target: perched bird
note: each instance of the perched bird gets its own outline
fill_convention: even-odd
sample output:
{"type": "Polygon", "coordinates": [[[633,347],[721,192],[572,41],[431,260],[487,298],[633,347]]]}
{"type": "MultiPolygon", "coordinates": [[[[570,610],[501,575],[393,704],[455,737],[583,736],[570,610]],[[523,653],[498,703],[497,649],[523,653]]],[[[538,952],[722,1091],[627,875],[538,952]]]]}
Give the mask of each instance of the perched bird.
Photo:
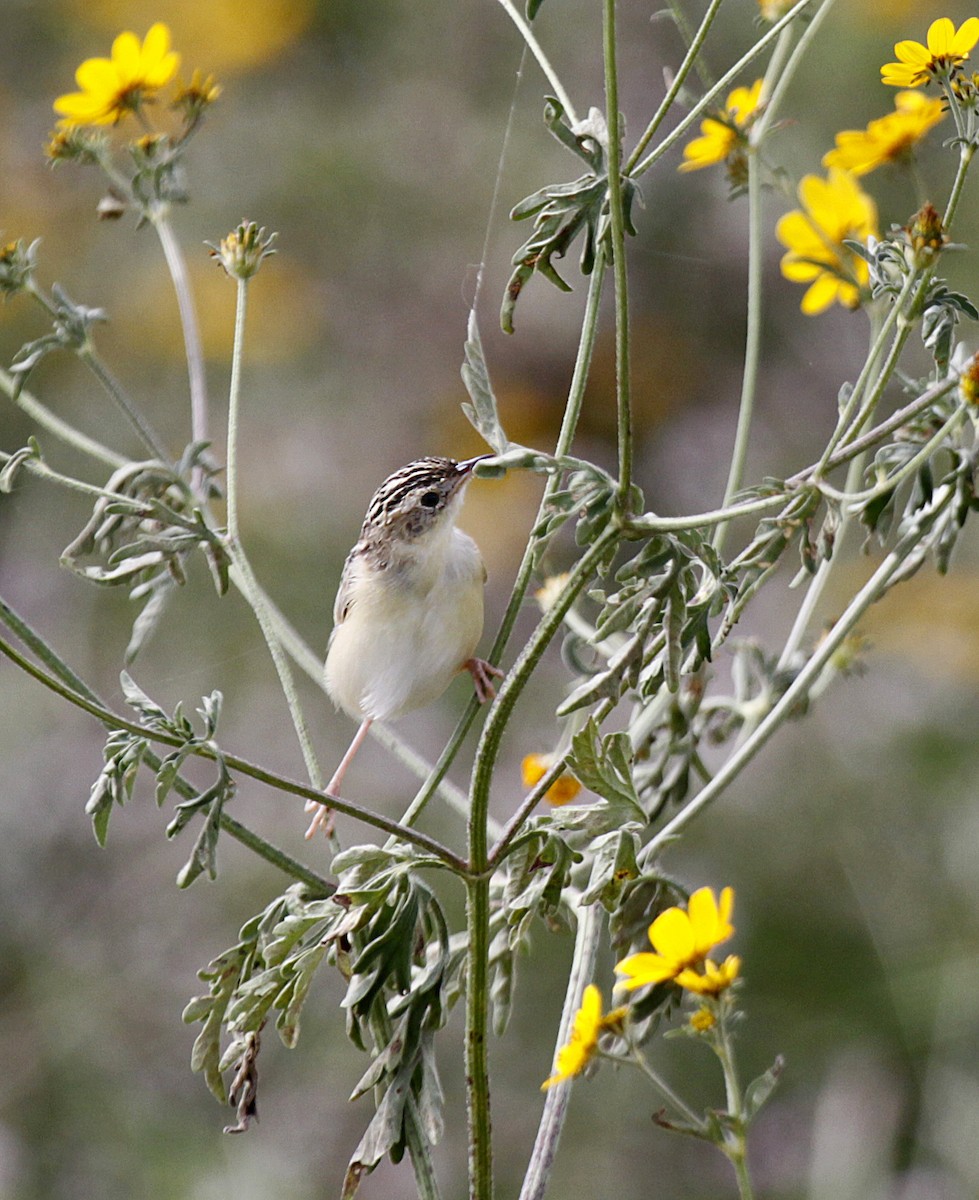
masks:
{"type": "MultiPolygon", "coordinates": [[[[359,539],[346,559],[334,607],[334,623],[325,663],[326,688],[337,706],[362,723],[325,790],[335,796],[343,777],[374,720],[388,721],[437,699],[461,670],[470,672],[481,703],[495,695],[492,678],[503,673],[473,654],[482,632],[485,568],[476,542],[455,525],[474,465],[489,454],[459,463],[447,457],[424,457],[391,474],[379,487],[369,505],[359,539]]],[[[305,837],[311,838],[320,828],[330,832],[330,807],[310,800],[305,807],[315,813],[305,837]]]]}

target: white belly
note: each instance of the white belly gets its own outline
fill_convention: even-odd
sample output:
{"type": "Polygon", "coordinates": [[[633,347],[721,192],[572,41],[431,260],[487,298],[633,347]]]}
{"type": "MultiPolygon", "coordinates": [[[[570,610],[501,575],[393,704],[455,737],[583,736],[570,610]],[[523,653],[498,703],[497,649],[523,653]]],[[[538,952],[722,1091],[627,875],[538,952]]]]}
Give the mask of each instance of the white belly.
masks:
{"type": "Polygon", "coordinates": [[[483,567],[475,542],[455,529],[450,551],[436,571],[411,572],[358,580],[352,591],[353,600],[348,615],[333,631],[326,661],[326,684],[333,701],[356,719],[390,720],[437,699],[476,649],[483,627],[483,567]],[[415,579],[412,587],[404,580],[424,574],[427,578],[415,579]]]}

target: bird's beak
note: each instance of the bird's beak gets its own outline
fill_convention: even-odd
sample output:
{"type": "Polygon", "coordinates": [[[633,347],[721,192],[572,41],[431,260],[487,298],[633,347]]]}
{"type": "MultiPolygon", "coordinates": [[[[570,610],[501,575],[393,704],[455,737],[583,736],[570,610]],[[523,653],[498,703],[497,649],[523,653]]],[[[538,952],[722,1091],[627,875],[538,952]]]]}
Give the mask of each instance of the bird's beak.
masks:
{"type": "Polygon", "coordinates": [[[493,454],[483,454],[461,462],[457,462],[457,468],[461,474],[469,475],[472,471],[477,463],[496,456],[493,454]]]}

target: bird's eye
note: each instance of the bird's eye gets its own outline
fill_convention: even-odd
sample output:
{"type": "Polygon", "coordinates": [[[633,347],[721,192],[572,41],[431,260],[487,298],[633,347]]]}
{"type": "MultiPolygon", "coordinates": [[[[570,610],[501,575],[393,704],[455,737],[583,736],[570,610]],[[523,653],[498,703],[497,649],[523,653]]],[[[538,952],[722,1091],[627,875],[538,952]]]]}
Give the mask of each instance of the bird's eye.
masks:
{"type": "Polygon", "coordinates": [[[428,491],[422,495],[420,503],[427,508],[433,509],[439,505],[441,499],[439,493],[435,491],[428,491]]]}

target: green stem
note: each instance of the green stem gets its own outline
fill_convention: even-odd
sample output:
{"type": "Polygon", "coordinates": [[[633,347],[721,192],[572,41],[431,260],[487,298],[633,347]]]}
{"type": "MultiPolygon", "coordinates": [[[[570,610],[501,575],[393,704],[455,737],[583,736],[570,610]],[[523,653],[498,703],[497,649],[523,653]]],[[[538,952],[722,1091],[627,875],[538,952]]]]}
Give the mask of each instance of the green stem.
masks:
{"type": "Polygon", "coordinates": [[[247,313],[248,278],[237,277],[236,307],[228,408],[226,463],[226,513],[228,537],[235,543],[240,542],[240,531],[238,515],[238,435],[241,399],[241,379],[245,325],[247,313]]]}
{"type": "MultiPolygon", "coordinates": [[[[810,624],[813,615],[830,577],[841,559],[842,542],[848,522],[848,515],[844,512],[841,516],[841,523],[836,536],[836,543],[832,557],[823,560],[811,580],[779,659],[779,668],[786,668],[794,656],[810,624]]],[[[863,471],[863,461],[860,456],[852,460],[848,469],[845,488],[848,492],[854,488],[863,471]]]]}
{"type": "MultiPolygon", "coordinates": [[[[701,60],[700,51],[723,0],[712,0],[694,36],[690,39],[687,52],[663,99],[628,159],[625,168],[626,174],[632,174],[643,152],[676,100],[692,67],[696,65],[699,69],[701,60]]],[[[671,4],[675,18],[683,33],[684,27],[680,8],[671,4]]],[[[716,90],[712,88],[709,94],[716,94],[716,90]]]]}
{"type": "MultiPolygon", "coordinates": [[[[270,771],[239,756],[221,752],[221,757],[228,768],[281,792],[322,803],[371,827],[400,838],[427,853],[461,877],[468,875],[468,865],[457,855],[437,840],[356,803],[329,794],[270,771]]],[[[102,704],[94,702],[39,667],[17,651],[9,642],[0,637],[0,652],[22,670],[44,686],[76,707],[87,712],[111,729],[124,730],[149,741],[176,748],[186,743],[177,737],[123,718],[102,704]]],[[[191,754],[212,762],[217,760],[218,750],[207,743],[194,743],[191,754]]]]}
{"type": "Polygon", "coordinates": [[[153,456],[165,462],[170,460],[170,456],[157,434],[131,401],[127,394],[94,350],[89,342],[77,349],[77,356],[94,374],[110,397],[133,427],[141,441],[153,456]]]}
{"type": "MultiPolygon", "coordinates": [[[[598,948],[603,926],[601,905],[579,906],[574,949],[556,1041],[555,1058],[558,1050],[570,1040],[575,1017],[580,1006],[584,990],[594,977],[598,948]]],[[[518,1200],[543,1200],[551,1175],[572,1092],[571,1087],[559,1086],[548,1089],[534,1145],[518,1200]]]]}
{"type": "MultiPolygon", "coordinates": [[[[822,24],[831,11],[835,0],[824,0],[804,31],[784,69],[780,69],[777,82],[771,92],[764,110],[752,133],[752,140],[759,144],[770,126],[782,104],[785,94],[822,24]]],[[[773,63],[785,50],[784,39],[781,39],[773,55],[773,63]]]]}
{"type": "Polygon", "coordinates": [[[183,255],[169,221],[165,204],[157,204],[150,207],[147,214],[157,233],[175,291],[184,339],[190,392],[192,441],[199,442],[208,440],[208,407],[202,347],[193,296],[183,255]]]}
{"type": "MultiPolygon", "coordinates": [[[[790,718],[797,704],[806,697],[811,686],[870,606],[883,595],[906,558],[917,549],[920,532],[912,531],[890,552],[834,625],[796,677],[754,732],[727,760],[709,783],[686,804],[648,843],[643,854],[644,861],[651,861],[703,810],[713,803],[729,784],[757,754],[781,725],[790,718]]],[[[937,493],[930,507],[930,514],[933,519],[953,500],[953,491],[947,487],[937,493]]]]}
{"type": "Polygon", "coordinates": [[[608,141],[608,192],[615,304],[616,389],[619,469],[618,492],[620,509],[626,509],[632,484],[633,454],[629,328],[629,303],[621,165],[622,140],[618,93],[616,38],[616,0],[603,0],[603,43],[608,141]]]}
{"type": "Polygon", "coordinates": [[[555,97],[559,100],[572,126],[576,125],[578,121],[573,105],[559,78],[537,39],[529,23],[517,9],[511,0],[498,0],[505,11],[519,31],[526,45],[537,61],[554,92],[555,97]]]}
{"type": "Polygon", "coordinates": [[[836,427],[831,435],[816,467],[816,476],[822,476],[827,471],[829,462],[848,431],[859,432],[858,422],[862,423],[875,406],[887,383],[910,331],[910,324],[903,316],[903,308],[915,283],[915,276],[909,273],[898,296],[890,306],[884,319],[874,333],[869,351],[850,394],[838,416],[836,427]],[[886,342],[895,326],[900,323],[901,327],[892,342],[884,366],[878,372],[878,363],[886,342]],[[864,396],[871,378],[876,373],[876,380],[865,403],[864,396]]]}
{"type": "Polygon", "coordinates": [[[942,221],[947,233],[950,228],[954,219],[963,190],[968,170],[975,152],[975,146],[970,143],[966,143],[961,146],[958,168],[942,221]]]}
{"type": "Polygon", "coordinates": [[[630,1048],[633,1061],[653,1085],[659,1096],[673,1106],[692,1126],[706,1133],[703,1120],[666,1082],[651,1066],[639,1046],[630,1041],[630,1048]]]}
{"type": "Polygon", "coordinates": [[[16,382],[8,372],[0,368],[0,388],[28,417],[53,434],[66,444],[94,459],[113,468],[124,465],[129,459],[111,450],[95,440],[82,433],[54,414],[23,387],[15,396],[16,382]]]}
{"type": "Polygon", "coordinates": [[[319,791],[323,785],[322,775],[302,709],[289,661],[280,643],[275,622],[266,604],[264,592],[258,585],[241,543],[238,511],[238,435],[240,419],[242,365],[247,306],[248,278],[237,277],[237,298],[228,409],[226,472],[227,531],[226,548],[236,568],[237,582],[243,595],[255,614],[274,664],[300,746],[308,777],[312,786],[319,791]]]}
{"type": "Polygon", "coordinates": [[[483,729],[476,752],[470,793],[471,799],[469,850],[469,868],[474,877],[485,874],[491,869],[487,853],[486,817],[488,810],[490,783],[503,734],[518,699],[548,645],[562,623],[565,613],[620,535],[616,527],[607,527],[596,539],[572,570],[558,598],[543,616],[504,680],[483,729]]]}
{"type": "Polygon", "coordinates": [[[637,162],[638,155],[634,152],[625,166],[627,174],[634,178],[644,173],[678,141],[685,136],[692,125],[714,106],[718,96],[726,91],[746,67],[766,49],[798,15],[812,4],[815,0],[799,0],[796,4],[759,39],[704,95],[668,135],[643,159],[637,162]]]}
{"type": "MultiPolygon", "coordinates": [[[[713,85],[714,76],[706,60],[706,56],[700,48],[704,39],[701,35],[703,23],[708,20],[706,14],[699,29],[695,32],[687,18],[685,10],[677,0],[668,0],[668,10],[689,51],[695,41],[699,41],[698,51],[695,56],[692,64],[705,88],[713,85]]],[[[679,69],[677,74],[684,73],[686,58],[679,69]]],[[[712,21],[713,15],[708,9],[712,21]]]]}
{"type": "MultiPolygon", "coordinates": [[[[761,166],[757,151],[753,147],[747,156],[749,213],[748,224],[747,321],[745,354],[740,403],[732,457],[722,507],[730,506],[733,496],[740,490],[743,481],[756,392],[761,335],[763,242],[761,224],[761,166]]],[[[721,554],[729,526],[727,522],[716,525],[712,543],[715,550],[721,554]]]]}
{"type": "Polygon", "coordinates": [[[468,939],[467,956],[465,1049],[468,1132],[469,1200],[492,1200],[493,1182],[490,1089],[487,1054],[490,930],[490,879],[485,877],[467,879],[467,925],[468,939]]]}

